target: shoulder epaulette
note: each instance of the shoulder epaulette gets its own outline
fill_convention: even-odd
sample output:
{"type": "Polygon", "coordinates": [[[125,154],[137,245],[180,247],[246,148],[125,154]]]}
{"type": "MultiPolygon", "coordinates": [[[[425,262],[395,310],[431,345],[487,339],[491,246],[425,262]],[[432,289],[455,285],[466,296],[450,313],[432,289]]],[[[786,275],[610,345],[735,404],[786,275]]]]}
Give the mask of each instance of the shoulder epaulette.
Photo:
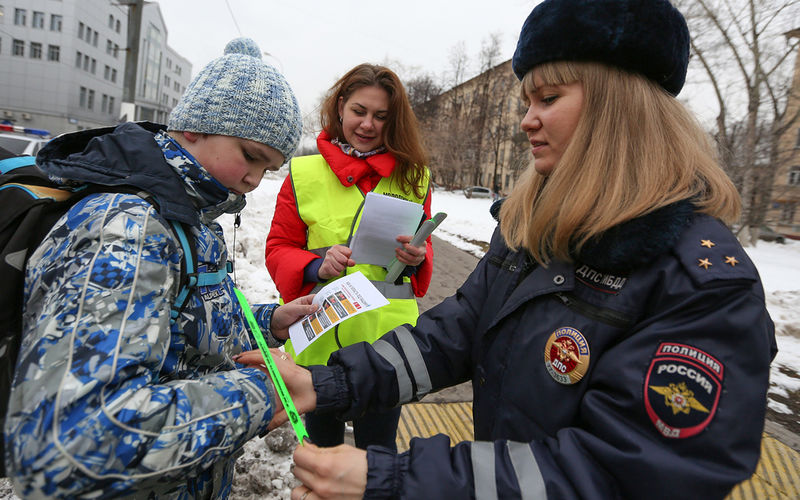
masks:
{"type": "Polygon", "coordinates": [[[695,221],[682,235],[675,247],[674,251],[688,273],[697,284],[701,285],[718,280],[741,280],[754,281],[758,280],[757,270],[739,242],[730,230],[721,221],[706,215],[699,215],[695,221]]]}

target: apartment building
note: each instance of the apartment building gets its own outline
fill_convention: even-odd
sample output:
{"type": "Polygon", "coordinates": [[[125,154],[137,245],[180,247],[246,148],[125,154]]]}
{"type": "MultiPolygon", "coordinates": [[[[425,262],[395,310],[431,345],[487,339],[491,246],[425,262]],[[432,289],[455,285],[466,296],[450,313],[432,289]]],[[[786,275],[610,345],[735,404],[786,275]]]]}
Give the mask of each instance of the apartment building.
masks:
{"type": "Polygon", "coordinates": [[[135,109],[128,113],[122,113],[122,103],[127,42],[128,8],[113,0],[0,0],[0,88],[0,122],[32,128],[49,130],[54,134],[102,126],[112,126],[126,120],[146,119],[163,122],[191,78],[191,64],[167,46],[167,31],[157,3],[146,3],[143,13],[136,87],[135,109]]]}
{"type": "MultiPolygon", "coordinates": [[[[779,140],[779,159],[780,163],[775,176],[770,207],[766,215],[766,222],[778,232],[793,238],[800,239],[800,46],[795,61],[792,84],[792,92],[788,99],[785,116],[787,120],[793,120],[789,125],[779,140]]],[[[800,28],[787,32],[786,36],[792,38],[800,38],[800,28]]]]}

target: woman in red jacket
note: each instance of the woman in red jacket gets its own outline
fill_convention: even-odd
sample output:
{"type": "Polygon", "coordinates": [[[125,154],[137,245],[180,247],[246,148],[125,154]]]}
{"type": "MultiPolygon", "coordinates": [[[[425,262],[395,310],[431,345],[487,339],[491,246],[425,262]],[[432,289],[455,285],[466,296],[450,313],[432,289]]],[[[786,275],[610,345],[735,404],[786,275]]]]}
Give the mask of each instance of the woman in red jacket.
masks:
{"type": "MultiPolygon", "coordinates": [[[[358,225],[366,194],[370,192],[392,196],[423,205],[424,218],[431,218],[429,176],[417,122],[402,84],[395,73],[383,66],[361,64],[348,72],[332,87],[320,110],[322,130],[317,140],[319,154],[293,159],[290,172],[278,196],[271,229],[266,242],[266,265],[284,301],[310,293],[331,280],[356,271],[362,271],[390,301],[389,305],[354,317],[326,332],[298,355],[288,341],[285,348],[302,365],[325,364],[331,352],[361,341],[373,342],[382,333],[403,323],[415,323],[418,313],[416,298],[426,293],[431,278],[433,254],[430,239],[421,247],[410,246],[411,235],[397,235],[396,258],[408,267],[394,283],[384,283],[386,268],[354,262],[348,245],[358,225]]],[[[370,414],[354,420],[354,441],[360,449],[376,443],[393,449],[400,412],[399,408],[382,414],[370,414]]],[[[330,415],[306,415],[306,425],[312,442],[322,446],[334,446],[343,442],[344,424],[330,415]]]]}

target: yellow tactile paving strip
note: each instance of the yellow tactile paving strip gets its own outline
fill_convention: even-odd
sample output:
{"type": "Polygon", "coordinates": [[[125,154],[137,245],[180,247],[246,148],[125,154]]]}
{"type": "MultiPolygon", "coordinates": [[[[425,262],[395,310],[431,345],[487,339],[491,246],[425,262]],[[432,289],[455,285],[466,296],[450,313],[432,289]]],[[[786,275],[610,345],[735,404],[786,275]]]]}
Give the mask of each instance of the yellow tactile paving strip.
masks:
{"type": "MultiPolygon", "coordinates": [[[[762,443],[762,452],[760,461],[752,478],[735,487],[726,500],[800,499],[800,454],[765,433],[762,443]]],[[[451,439],[451,444],[473,439],[472,403],[468,402],[433,404],[421,403],[405,405],[402,410],[397,437],[398,451],[406,451],[411,437],[427,437],[441,433],[447,434],[451,439]]]]}

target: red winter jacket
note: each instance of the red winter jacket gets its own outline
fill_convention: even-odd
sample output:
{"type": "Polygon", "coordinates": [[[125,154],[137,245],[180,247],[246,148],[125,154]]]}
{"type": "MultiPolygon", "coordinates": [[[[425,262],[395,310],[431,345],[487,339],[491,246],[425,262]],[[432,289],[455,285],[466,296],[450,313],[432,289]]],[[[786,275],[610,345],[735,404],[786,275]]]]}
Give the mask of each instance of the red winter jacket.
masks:
{"type": "MultiPolygon", "coordinates": [[[[270,232],[267,237],[265,255],[267,268],[283,300],[287,302],[310,292],[317,282],[303,282],[304,269],[311,261],[320,257],[306,250],[307,236],[307,226],[300,217],[293,190],[291,176],[288,175],[278,195],[270,232]]],[[[337,145],[332,144],[330,137],[324,130],[317,139],[318,150],[344,186],[356,185],[364,193],[371,191],[378,183],[382,177],[388,177],[393,171],[395,164],[395,157],[390,153],[379,154],[363,159],[352,157],[343,153],[337,145]]],[[[427,241],[426,257],[410,280],[416,297],[422,297],[426,293],[431,280],[433,252],[430,236],[427,241]]],[[[423,207],[426,219],[431,217],[431,194],[429,189],[423,207]]]]}

